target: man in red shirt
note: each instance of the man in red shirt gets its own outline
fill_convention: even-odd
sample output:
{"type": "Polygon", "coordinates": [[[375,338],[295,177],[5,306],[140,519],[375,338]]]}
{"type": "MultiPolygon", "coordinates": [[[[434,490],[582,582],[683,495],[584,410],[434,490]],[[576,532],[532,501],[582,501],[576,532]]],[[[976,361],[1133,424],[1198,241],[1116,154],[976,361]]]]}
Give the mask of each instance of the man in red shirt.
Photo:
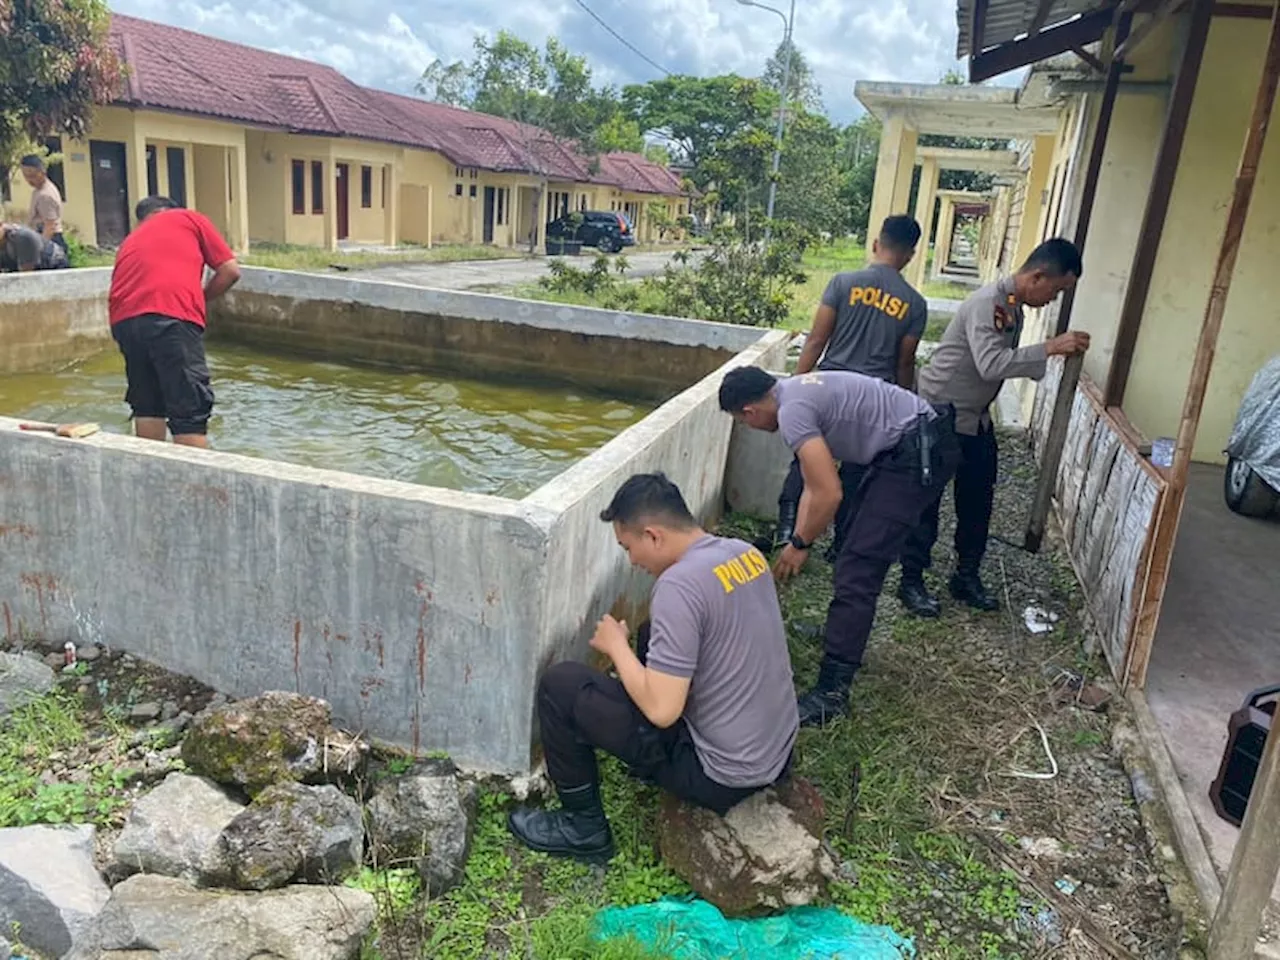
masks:
{"type": "Polygon", "coordinates": [[[207,448],[207,425],[214,402],[203,345],[207,303],[224,293],[240,279],[240,270],[233,253],[209,219],[196,211],[183,209],[167,197],[152,196],[139,201],[136,210],[138,225],[117,250],[109,297],[109,318],[112,334],[124,356],[128,387],[125,399],[131,408],[137,437],[164,441],[167,427],[176,443],[207,448]],[[205,266],[215,271],[206,283],[202,283],[205,266]]]}

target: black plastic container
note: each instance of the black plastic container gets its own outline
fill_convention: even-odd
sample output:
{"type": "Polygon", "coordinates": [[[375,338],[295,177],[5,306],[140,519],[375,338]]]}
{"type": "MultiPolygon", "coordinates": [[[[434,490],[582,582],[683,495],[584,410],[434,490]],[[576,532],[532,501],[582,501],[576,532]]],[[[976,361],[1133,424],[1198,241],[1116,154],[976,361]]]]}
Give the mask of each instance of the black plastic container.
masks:
{"type": "Polygon", "coordinates": [[[1280,699],[1280,685],[1257,689],[1248,695],[1242,708],[1231,715],[1229,722],[1229,735],[1218,775],[1210,789],[1210,798],[1218,815],[1236,826],[1241,826],[1266,743],[1280,699]]]}

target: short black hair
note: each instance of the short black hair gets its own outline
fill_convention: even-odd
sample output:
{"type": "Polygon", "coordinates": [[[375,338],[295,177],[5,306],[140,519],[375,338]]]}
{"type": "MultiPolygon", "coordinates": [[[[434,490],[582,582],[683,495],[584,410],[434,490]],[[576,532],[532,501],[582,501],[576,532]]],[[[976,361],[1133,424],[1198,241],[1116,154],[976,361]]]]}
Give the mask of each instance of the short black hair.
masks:
{"type": "Polygon", "coordinates": [[[732,413],[741,412],[747,405],[762,400],[776,386],[777,378],[757,366],[745,366],[736,368],[728,372],[723,379],[719,389],[719,401],[722,411],[732,413]]]}
{"type": "Polygon", "coordinates": [[[1033,250],[1021,268],[1021,272],[1040,270],[1051,276],[1059,277],[1071,274],[1078,278],[1082,277],[1083,270],[1081,253],[1075,244],[1063,237],[1049,239],[1043,242],[1033,250]]]}
{"type": "Polygon", "coordinates": [[[140,222],[152,214],[163,210],[179,208],[179,204],[170,197],[154,195],[141,199],[135,208],[136,219],[140,222]]]}
{"type": "Polygon", "coordinates": [[[21,166],[28,167],[40,170],[44,170],[46,165],[41,157],[35,154],[29,154],[22,157],[20,163],[21,166]]]}
{"type": "Polygon", "coordinates": [[[695,521],[678,487],[661,472],[633,475],[618,489],[609,505],[600,515],[602,521],[632,527],[640,525],[647,520],[664,522],[668,525],[680,529],[685,529],[695,525],[695,521]]]}
{"type": "Polygon", "coordinates": [[[908,214],[890,215],[883,221],[879,236],[879,241],[881,245],[906,253],[914,250],[917,246],[921,236],[921,228],[915,219],[908,214]]]}

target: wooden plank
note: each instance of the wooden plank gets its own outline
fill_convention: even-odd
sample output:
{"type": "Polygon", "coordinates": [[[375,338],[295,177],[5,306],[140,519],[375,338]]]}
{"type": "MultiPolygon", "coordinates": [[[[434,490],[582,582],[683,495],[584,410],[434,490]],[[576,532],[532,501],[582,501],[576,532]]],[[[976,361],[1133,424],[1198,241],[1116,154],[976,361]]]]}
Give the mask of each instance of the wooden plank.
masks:
{"type": "MultiPolygon", "coordinates": [[[[1070,410],[1084,358],[1077,358],[1061,372],[1055,385],[1055,403],[1051,405],[1052,419],[1043,441],[1038,457],[1041,467],[1024,536],[1024,548],[1032,553],[1039,552],[1051,506],[1052,492],[1069,423],[1070,410]]],[[[1123,60],[1111,56],[1107,70],[1107,80],[1100,106],[1085,176],[1074,235],[1075,245],[1083,251],[1087,239],[1123,66],[1123,60]]],[[[1073,311],[1075,286],[1066,291],[1057,307],[1055,336],[1066,332],[1073,311]]],[[[1107,36],[1107,45],[1123,42],[1128,35],[1132,21],[1132,13],[1119,14],[1107,36]]]]}
{"type": "Polygon", "coordinates": [[[1211,21],[1213,0],[1193,0],[1190,25],[1168,110],[1121,311],[1105,393],[1105,406],[1121,406],[1131,367],[1135,348],[1170,202],[1211,21]]]}
{"type": "Polygon", "coordinates": [[[969,67],[969,79],[971,83],[979,83],[1003,73],[1047,59],[1070,50],[1074,47],[1087,46],[1101,39],[1111,24],[1113,10],[1107,9],[1085,14],[1076,19],[1021,39],[1002,44],[987,51],[977,52],[972,40],[969,67]]]}
{"type": "MultiPolygon", "coordinates": [[[[1145,684],[1146,667],[1171,564],[1192,454],[1218,338],[1276,94],[1280,81],[1280,2],[1275,3],[1266,56],[1244,144],[1197,346],[1175,447],[1168,488],[1162,504],[1152,546],[1151,565],[1143,600],[1145,629],[1135,635],[1135,660],[1141,670],[1130,670],[1131,683],[1145,684]]],[[[1275,841],[1280,844],[1280,831],[1275,841]]]]}

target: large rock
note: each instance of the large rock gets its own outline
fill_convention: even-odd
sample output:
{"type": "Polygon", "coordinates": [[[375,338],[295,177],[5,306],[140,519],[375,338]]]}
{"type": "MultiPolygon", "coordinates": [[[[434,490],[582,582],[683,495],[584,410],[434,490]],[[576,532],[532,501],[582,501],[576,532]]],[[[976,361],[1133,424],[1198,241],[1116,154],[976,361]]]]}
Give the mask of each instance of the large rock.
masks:
{"type": "Polygon", "coordinates": [[[227,860],[231,885],[241,889],[264,890],[283,886],[293,881],[317,884],[336,883],[358,868],[363,858],[364,828],[361,807],[336,787],[281,783],[267,788],[224,828],[220,843],[227,860]]]}
{"type": "Polygon", "coordinates": [[[136,875],[115,887],[105,908],[65,960],[299,960],[353,960],[360,955],[361,944],[374,922],[376,911],[373,897],[364,891],[340,887],[297,886],[271,892],[252,894],[198,889],[180,880],[152,875],[136,875]]]}
{"type": "Polygon", "coordinates": [[[285,781],[320,782],[323,776],[325,738],[330,728],[330,707],[324,700],[274,690],[258,697],[210,709],[197,717],[183,744],[182,757],[191,770],[221,783],[242,786],[253,796],[272,784],[285,781]]]}
{"type": "Polygon", "coordinates": [[[0,829],[0,930],[8,933],[18,923],[22,942],[32,949],[57,957],[67,952],[78,934],[107,902],[109,891],[94,867],[93,858],[95,831],[92,826],[70,827],[33,826],[20,828],[0,829]]]}
{"type": "Polygon", "coordinates": [[[811,903],[822,896],[829,881],[837,877],[836,866],[822,844],[822,806],[817,791],[805,781],[793,777],[785,787],[758,792],[734,807],[723,817],[667,797],[662,805],[658,834],[660,853],[667,865],[727,916],[757,915],[811,903]]]}
{"type": "Polygon", "coordinates": [[[0,653],[0,718],[14,710],[45,694],[53,687],[55,680],[54,671],[44,664],[19,655],[0,653]]]}
{"type": "Polygon", "coordinates": [[[432,896],[438,896],[461,882],[469,850],[475,816],[476,797],[473,786],[460,786],[452,764],[441,762],[422,765],[416,773],[381,783],[368,805],[370,847],[378,865],[413,862],[432,896]]]}
{"type": "Polygon", "coordinates": [[[114,848],[115,874],[152,873],[183,879],[197,885],[217,885],[224,882],[229,873],[227,857],[220,840],[221,833],[245,807],[210,779],[171,772],[162,784],[136,801],[114,848]]]}

